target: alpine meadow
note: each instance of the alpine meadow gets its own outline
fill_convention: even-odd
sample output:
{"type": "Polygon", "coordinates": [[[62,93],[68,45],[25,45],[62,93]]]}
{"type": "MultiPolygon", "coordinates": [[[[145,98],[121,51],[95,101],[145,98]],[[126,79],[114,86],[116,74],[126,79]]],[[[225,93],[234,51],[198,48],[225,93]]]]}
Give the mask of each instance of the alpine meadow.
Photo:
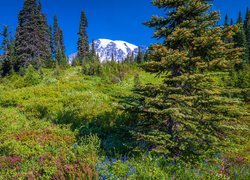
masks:
{"type": "MultiPolygon", "coordinates": [[[[76,42],[71,37],[69,24],[65,25],[66,19],[62,14],[67,14],[68,19],[73,18],[73,11],[63,11],[50,15],[59,8],[51,8],[55,1],[22,0],[19,12],[12,12],[17,24],[0,19],[0,169],[0,180],[135,180],[211,180],[250,180],[250,11],[247,6],[238,13],[237,17],[232,15],[235,10],[229,8],[231,1],[227,4],[223,1],[223,10],[214,5],[222,0],[154,0],[150,1],[142,0],[128,2],[151,8],[148,12],[159,12],[135,26],[142,38],[148,36],[148,44],[137,45],[127,42],[131,34],[123,35],[125,31],[132,32],[134,24],[129,24],[134,19],[111,9],[126,7],[125,1],[107,0],[106,5],[113,14],[109,20],[106,16],[95,18],[102,13],[96,14],[93,4],[102,2],[87,1],[83,3],[77,0],[71,2],[61,2],[71,7],[70,3],[81,8],[77,16],[78,25],[75,29],[76,42]],[[99,35],[91,26],[96,23],[103,25],[113,21],[113,27],[98,27],[99,35]],[[123,16],[127,21],[117,23],[116,16],[123,16]],[[123,23],[127,28],[123,31],[116,30],[115,26],[122,27],[123,23]],[[74,54],[68,50],[69,46],[78,48],[74,54]],[[108,29],[112,32],[106,32],[110,37],[101,37],[108,29]],[[110,40],[119,34],[119,40],[110,40]],[[88,8],[86,12],[83,4],[88,8]]],[[[147,13],[131,7],[131,13],[147,13]]],[[[131,36],[139,44],[140,36],[135,34],[131,36]]],[[[11,7],[6,7],[12,14],[11,7]]],[[[5,16],[1,11],[0,16],[5,16]]]]}

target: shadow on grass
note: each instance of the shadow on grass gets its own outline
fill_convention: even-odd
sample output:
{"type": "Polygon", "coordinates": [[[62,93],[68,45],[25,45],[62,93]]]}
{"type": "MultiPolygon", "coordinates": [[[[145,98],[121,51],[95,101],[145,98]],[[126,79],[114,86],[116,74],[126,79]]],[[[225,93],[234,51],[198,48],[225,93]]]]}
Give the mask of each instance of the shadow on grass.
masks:
{"type": "Polygon", "coordinates": [[[131,118],[125,113],[121,114],[116,111],[108,112],[98,115],[90,120],[86,117],[78,117],[78,113],[74,111],[68,111],[64,111],[57,114],[57,118],[52,123],[59,124],[64,124],[71,125],[72,131],[79,130],[79,138],[88,135],[92,134],[96,134],[100,138],[101,142],[101,147],[105,154],[109,155],[122,154],[126,154],[133,149],[134,144],[127,125],[130,121],[131,118]]]}

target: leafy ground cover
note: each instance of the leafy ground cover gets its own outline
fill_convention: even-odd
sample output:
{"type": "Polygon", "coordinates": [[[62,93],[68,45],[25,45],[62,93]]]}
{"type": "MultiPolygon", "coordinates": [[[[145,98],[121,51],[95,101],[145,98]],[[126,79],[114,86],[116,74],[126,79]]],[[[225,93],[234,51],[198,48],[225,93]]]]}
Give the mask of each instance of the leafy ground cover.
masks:
{"type": "MultiPolygon", "coordinates": [[[[132,148],[131,141],[123,124],[128,123],[127,116],[119,110],[120,97],[130,95],[135,81],[134,75],[139,74],[140,83],[157,83],[161,80],[133,66],[126,73],[123,81],[114,83],[110,79],[94,76],[86,76],[82,75],[80,66],[63,70],[49,70],[45,69],[39,73],[29,69],[25,76],[13,75],[0,80],[0,179],[172,179],[246,179],[250,178],[249,165],[249,147],[249,117],[245,117],[237,123],[242,126],[242,131],[232,135],[230,141],[233,145],[213,159],[204,160],[197,164],[188,164],[177,161],[171,161],[166,157],[156,156],[148,152],[140,152],[132,148]]],[[[249,105],[245,104],[244,107],[250,109],[249,105]]]]}

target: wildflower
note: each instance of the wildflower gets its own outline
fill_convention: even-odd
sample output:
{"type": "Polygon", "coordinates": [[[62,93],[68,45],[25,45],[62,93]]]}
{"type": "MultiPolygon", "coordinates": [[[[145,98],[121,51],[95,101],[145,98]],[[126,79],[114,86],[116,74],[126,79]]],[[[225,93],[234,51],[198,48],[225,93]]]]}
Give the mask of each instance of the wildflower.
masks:
{"type": "Polygon", "coordinates": [[[116,162],[116,158],[112,158],[111,162],[112,160],[112,163],[114,163],[116,162]]]}
{"type": "Polygon", "coordinates": [[[104,162],[109,163],[109,159],[106,155],[105,160],[106,161],[104,162]]]}

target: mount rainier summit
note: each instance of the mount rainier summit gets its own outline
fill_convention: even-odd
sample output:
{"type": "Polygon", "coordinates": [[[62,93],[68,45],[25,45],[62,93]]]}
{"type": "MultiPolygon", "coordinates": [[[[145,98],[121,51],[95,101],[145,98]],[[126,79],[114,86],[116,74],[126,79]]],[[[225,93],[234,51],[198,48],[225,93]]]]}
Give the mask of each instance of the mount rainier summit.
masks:
{"type": "MultiPolygon", "coordinates": [[[[136,56],[138,55],[139,46],[123,41],[117,40],[101,39],[99,39],[94,41],[94,45],[96,53],[99,55],[101,63],[107,60],[111,60],[112,58],[112,54],[114,55],[114,59],[117,61],[124,61],[129,54],[131,56],[133,53],[135,57],[136,56]]],[[[68,57],[69,62],[70,64],[77,55],[77,53],[74,53],[68,57]]],[[[142,52],[146,52],[147,48],[142,46],[140,47],[142,52]]],[[[91,49],[91,44],[90,47],[91,49]]]]}

